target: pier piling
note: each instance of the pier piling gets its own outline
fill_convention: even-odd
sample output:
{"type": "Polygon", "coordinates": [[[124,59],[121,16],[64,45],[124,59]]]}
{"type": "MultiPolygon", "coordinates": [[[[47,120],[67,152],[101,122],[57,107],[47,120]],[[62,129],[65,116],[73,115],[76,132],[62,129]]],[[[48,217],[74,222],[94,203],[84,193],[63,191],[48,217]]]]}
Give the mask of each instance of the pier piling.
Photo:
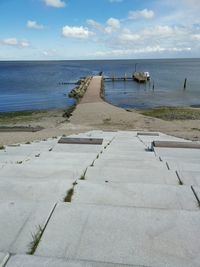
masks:
{"type": "Polygon", "coordinates": [[[187,86],[187,78],[185,78],[184,83],[184,88],[183,86],[184,92],[186,90],[187,86]]]}

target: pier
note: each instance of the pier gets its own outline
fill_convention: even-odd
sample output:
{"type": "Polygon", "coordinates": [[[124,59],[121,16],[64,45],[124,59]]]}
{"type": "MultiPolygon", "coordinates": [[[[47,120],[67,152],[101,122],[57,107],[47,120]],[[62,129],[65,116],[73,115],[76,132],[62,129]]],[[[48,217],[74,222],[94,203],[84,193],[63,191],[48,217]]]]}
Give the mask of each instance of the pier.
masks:
{"type": "Polygon", "coordinates": [[[124,77],[115,77],[117,76],[109,77],[105,77],[102,79],[106,82],[124,81],[135,81],[139,83],[146,83],[149,79],[144,73],[140,72],[137,72],[133,73],[132,77],[128,77],[127,78],[126,73],[124,77]]]}
{"type": "Polygon", "coordinates": [[[106,77],[102,79],[107,82],[122,81],[134,81],[134,77],[106,77]]]}

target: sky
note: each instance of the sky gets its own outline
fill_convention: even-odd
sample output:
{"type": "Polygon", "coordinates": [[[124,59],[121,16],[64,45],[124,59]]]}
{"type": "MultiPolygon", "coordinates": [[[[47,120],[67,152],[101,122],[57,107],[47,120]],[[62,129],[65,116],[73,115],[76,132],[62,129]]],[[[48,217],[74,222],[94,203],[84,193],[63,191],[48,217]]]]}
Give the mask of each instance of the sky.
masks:
{"type": "Polygon", "coordinates": [[[200,0],[0,0],[0,60],[74,60],[97,59],[136,59],[159,58],[191,58],[200,57],[200,0]]]}

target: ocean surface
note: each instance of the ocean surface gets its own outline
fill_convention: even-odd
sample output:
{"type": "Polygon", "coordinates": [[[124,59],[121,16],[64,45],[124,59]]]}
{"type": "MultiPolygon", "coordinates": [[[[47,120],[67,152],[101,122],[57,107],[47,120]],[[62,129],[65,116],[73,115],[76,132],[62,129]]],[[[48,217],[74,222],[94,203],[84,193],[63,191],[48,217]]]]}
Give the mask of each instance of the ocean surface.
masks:
{"type": "Polygon", "coordinates": [[[105,82],[105,99],[112,104],[125,108],[148,108],[162,106],[200,106],[200,59],[163,59],[161,60],[119,60],[85,61],[21,61],[0,61],[0,112],[17,111],[50,109],[57,108],[65,108],[75,103],[74,100],[68,97],[68,93],[75,85],[67,85],[62,83],[77,81],[81,77],[98,74],[101,70],[106,77],[118,76],[131,76],[136,67],[137,71],[149,71],[152,79],[146,84],[139,84],[133,81],[121,82],[105,82]],[[187,77],[187,88],[183,91],[184,81],[187,77]]]}

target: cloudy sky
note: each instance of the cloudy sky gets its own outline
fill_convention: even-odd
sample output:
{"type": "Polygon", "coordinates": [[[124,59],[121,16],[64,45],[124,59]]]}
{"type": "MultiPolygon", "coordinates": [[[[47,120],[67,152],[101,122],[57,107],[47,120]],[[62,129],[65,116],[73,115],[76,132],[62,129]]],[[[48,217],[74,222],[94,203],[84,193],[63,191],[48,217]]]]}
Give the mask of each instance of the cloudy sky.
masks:
{"type": "Polygon", "coordinates": [[[0,60],[43,60],[66,59],[112,59],[159,58],[192,57],[200,57],[200,0],[0,0],[0,60]]]}

